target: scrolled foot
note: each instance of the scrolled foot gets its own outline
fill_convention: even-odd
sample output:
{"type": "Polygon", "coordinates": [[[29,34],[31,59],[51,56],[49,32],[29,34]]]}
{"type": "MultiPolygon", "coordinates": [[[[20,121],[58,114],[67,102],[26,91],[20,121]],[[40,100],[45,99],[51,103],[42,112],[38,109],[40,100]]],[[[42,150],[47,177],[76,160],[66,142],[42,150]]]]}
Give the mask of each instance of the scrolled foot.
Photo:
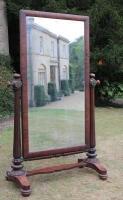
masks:
{"type": "Polygon", "coordinates": [[[26,189],[21,189],[21,192],[22,196],[26,197],[30,196],[31,192],[31,189],[25,190],[26,189]]]}
{"type": "Polygon", "coordinates": [[[13,170],[11,171],[7,171],[6,180],[14,182],[19,186],[21,190],[21,194],[25,197],[29,196],[31,193],[30,184],[26,175],[26,172],[24,170],[16,171],[17,170],[13,170]]]}
{"type": "Polygon", "coordinates": [[[103,180],[107,180],[108,176],[107,173],[105,174],[98,174],[100,179],[103,180]]]}
{"type": "Polygon", "coordinates": [[[78,162],[80,165],[80,169],[83,165],[83,167],[87,167],[92,169],[96,171],[98,174],[100,179],[102,180],[106,180],[108,177],[106,168],[103,166],[97,158],[87,158],[83,159],[79,159],[78,162]]]}

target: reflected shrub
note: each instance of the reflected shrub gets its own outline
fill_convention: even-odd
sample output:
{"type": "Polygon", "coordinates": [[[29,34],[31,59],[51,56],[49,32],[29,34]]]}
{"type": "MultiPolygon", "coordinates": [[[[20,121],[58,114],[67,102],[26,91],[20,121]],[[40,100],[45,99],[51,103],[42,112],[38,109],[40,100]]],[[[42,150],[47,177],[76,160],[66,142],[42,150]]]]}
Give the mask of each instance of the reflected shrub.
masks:
{"type": "Polygon", "coordinates": [[[72,80],[69,80],[69,86],[72,93],[74,93],[75,89],[75,84],[74,80],[70,79],[72,80]]]}
{"type": "Polygon", "coordinates": [[[37,85],[35,86],[34,87],[34,96],[35,104],[37,107],[44,106],[47,102],[47,97],[45,93],[45,90],[43,85],[37,85]]]}
{"type": "Polygon", "coordinates": [[[70,89],[68,80],[61,80],[61,90],[64,95],[65,96],[69,96],[70,94],[70,89]]]}
{"type": "Polygon", "coordinates": [[[50,95],[51,99],[51,101],[56,101],[57,99],[57,93],[56,84],[51,82],[49,82],[48,85],[48,94],[50,95]]]}

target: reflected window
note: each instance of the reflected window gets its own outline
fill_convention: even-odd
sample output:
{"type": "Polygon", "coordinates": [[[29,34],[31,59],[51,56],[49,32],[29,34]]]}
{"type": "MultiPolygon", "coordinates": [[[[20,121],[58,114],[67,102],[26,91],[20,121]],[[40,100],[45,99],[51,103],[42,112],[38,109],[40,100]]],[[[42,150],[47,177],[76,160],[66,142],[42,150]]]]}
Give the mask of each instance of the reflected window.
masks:
{"type": "Polygon", "coordinates": [[[55,83],[55,66],[50,66],[50,78],[51,82],[55,83]]]}
{"type": "Polygon", "coordinates": [[[43,37],[41,35],[40,40],[40,53],[43,54],[43,37]]]}
{"type": "Polygon", "coordinates": [[[63,50],[63,58],[66,58],[66,45],[64,43],[63,48],[62,52],[63,50]]]}
{"type": "Polygon", "coordinates": [[[69,59],[69,45],[67,45],[66,52],[66,58],[69,59]]]}
{"type": "Polygon", "coordinates": [[[54,57],[55,55],[55,48],[54,41],[51,41],[51,56],[54,57]]]}
{"type": "Polygon", "coordinates": [[[44,66],[42,66],[38,71],[38,85],[42,85],[45,86],[46,84],[46,70],[44,66]]]}
{"type": "Polygon", "coordinates": [[[67,66],[64,66],[63,69],[63,80],[67,80],[67,66]]]}

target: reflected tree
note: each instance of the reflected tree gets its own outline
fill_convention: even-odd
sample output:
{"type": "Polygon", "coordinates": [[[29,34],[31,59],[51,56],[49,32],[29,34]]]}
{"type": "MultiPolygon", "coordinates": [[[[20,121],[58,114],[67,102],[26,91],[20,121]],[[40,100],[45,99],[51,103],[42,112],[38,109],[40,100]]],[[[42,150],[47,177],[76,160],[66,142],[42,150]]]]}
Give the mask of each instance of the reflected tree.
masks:
{"type": "Polygon", "coordinates": [[[76,90],[83,90],[84,78],[84,39],[85,38],[81,37],[79,38],[75,41],[70,44],[70,79],[76,90]]]}

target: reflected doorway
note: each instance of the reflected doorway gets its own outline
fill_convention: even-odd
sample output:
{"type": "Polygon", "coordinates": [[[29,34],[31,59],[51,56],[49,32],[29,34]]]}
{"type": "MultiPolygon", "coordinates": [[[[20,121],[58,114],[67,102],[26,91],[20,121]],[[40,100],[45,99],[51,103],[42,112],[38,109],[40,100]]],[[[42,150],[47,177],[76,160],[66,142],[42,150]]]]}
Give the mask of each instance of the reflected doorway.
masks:
{"type": "Polygon", "coordinates": [[[56,78],[55,71],[55,67],[56,66],[52,65],[50,67],[50,79],[52,83],[56,83],[56,78]]]}

